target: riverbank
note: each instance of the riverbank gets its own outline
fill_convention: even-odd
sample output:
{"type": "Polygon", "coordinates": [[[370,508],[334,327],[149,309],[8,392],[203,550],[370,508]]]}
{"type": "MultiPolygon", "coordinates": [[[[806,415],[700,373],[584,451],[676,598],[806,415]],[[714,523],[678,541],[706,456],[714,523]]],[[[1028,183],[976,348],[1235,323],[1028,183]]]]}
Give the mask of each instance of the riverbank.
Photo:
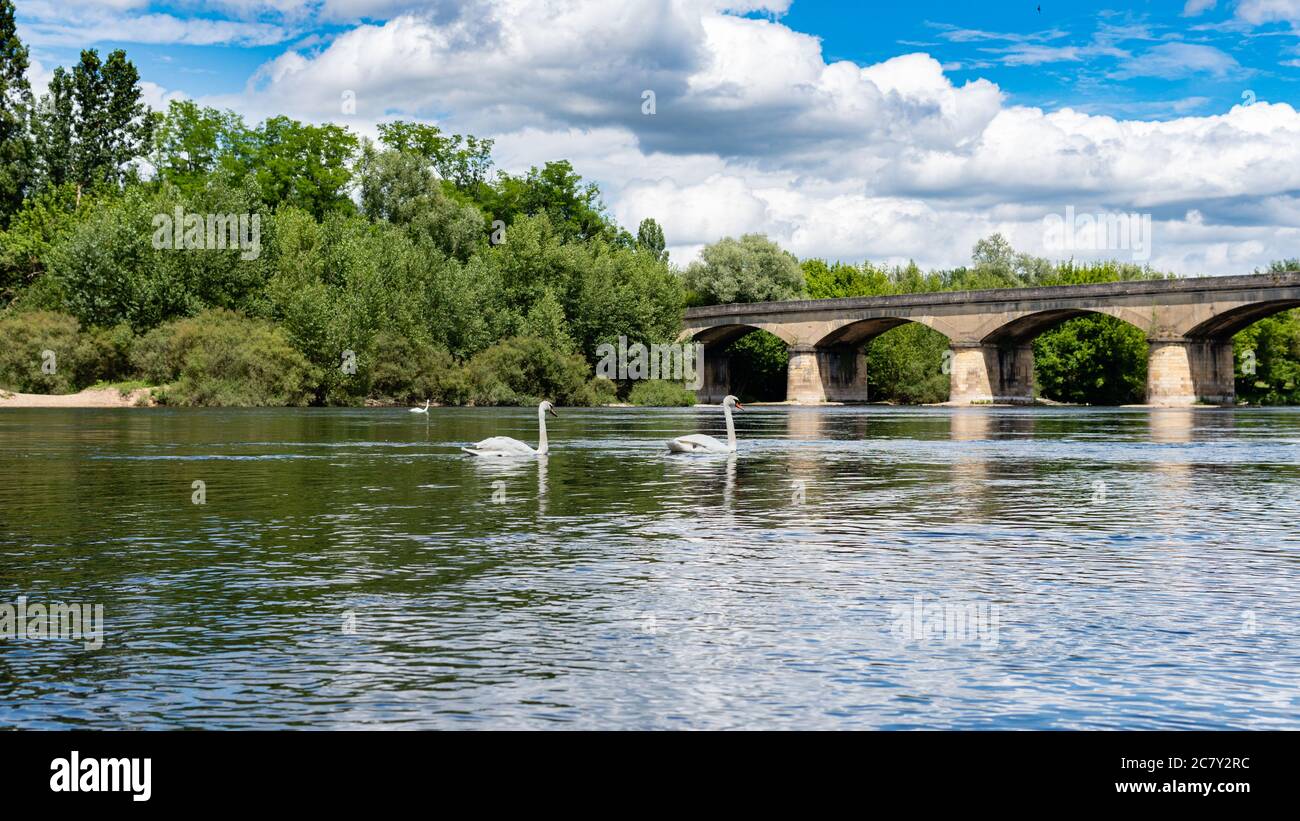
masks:
{"type": "Polygon", "coordinates": [[[113,387],[105,388],[88,388],[76,393],[66,394],[35,394],[11,392],[0,390],[0,408],[95,408],[146,407],[154,405],[150,388],[145,387],[126,390],[113,387]]]}

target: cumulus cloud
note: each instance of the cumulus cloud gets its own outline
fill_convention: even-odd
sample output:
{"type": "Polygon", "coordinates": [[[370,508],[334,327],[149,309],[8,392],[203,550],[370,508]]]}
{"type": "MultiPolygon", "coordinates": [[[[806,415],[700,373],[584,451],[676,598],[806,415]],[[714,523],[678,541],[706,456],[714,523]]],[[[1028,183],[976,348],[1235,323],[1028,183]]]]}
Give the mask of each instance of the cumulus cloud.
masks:
{"type": "MultiPolygon", "coordinates": [[[[1052,111],[1009,103],[1002,89],[985,79],[956,84],[936,58],[920,50],[868,65],[826,60],[818,39],[770,19],[726,13],[737,4],[704,0],[630,0],[616,5],[576,0],[483,0],[412,8],[394,0],[328,0],[312,5],[228,1],[246,24],[285,26],[303,12],[358,21],[325,43],[288,49],[259,68],[241,94],[203,99],[204,103],[235,108],[253,119],[283,113],[314,121],[336,121],[373,136],[376,122],[401,117],[435,121],[446,128],[495,138],[498,164],[514,173],[562,157],[599,184],[612,215],[629,228],[650,215],[662,223],[675,261],[684,265],[705,243],[746,232],[766,232],[797,255],[949,266],[965,263],[976,239],[1000,230],[1024,251],[1048,254],[1042,219],[1066,211],[1148,213],[1155,223],[1152,264],[1184,273],[1239,273],[1295,253],[1300,218],[1300,114],[1284,103],[1240,106],[1218,116],[1188,117],[1172,103],[1163,122],[1101,115],[1069,108],[1052,111]],[[654,114],[642,113],[646,91],[654,92],[654,114]],[[340,110],[345,92],[355,101],[355,115],[340,110]]],[[[1231,76],[1244,70],[1230,55],[1199,43],[1159,42],[1137,55],[1117,50],[1110,34],[1078,47],[1062,45],[1055,30],[1013,39],[996,33],[937,27],[947,41],[1008,43],[1001,56],[1026,63],[1073,60],[1084,48],[1120,59],[1116,71],[1145,76],[1231,76]]],[[[779,13],[786,2],[748,4],[779,13]]],[[[178,93],[150,88],[151,99],[178,93]]],[[[1141,41],[1141,29],[1123,35],[1141,41]]]]}

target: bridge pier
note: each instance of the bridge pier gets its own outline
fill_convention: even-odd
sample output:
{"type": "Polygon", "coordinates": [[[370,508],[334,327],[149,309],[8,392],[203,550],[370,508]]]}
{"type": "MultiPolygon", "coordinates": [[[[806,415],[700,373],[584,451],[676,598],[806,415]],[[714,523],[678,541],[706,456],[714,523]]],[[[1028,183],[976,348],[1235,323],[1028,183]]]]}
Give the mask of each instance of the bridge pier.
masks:
{"type": "Polygon", "coordinates": [[[953,342],[951,346],[950,393],[949,404],[995,403],[1028,404],[1034,402],[1034,362],[1032,346],[1027,344],[1001,346],[993,344],[953,342]]]}
{"type": "Polygon", "coordinates": [[[816,404],[828,401],[821,374],[821,358],[817,349],[809,345],[790,345],[789,350],[789,360],[787,370],[787,384],[786,401],[802,404],[816,404]]]}
{"type": "Polygon", "coordinates": [[[1233,344],[1230,340],[1221,341],[1179,338],[1149,339],[1147,387],[1147,404],[1158,406],[1186,406],[1196,404],[1235,405],[1235,370],[1233,344]]]}

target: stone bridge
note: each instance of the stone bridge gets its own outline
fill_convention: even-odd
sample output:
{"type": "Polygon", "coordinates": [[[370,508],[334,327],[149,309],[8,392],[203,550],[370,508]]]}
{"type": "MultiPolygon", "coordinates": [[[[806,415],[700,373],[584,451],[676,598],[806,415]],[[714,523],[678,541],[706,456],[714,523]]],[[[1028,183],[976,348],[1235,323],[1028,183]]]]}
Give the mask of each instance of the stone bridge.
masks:
{"type": "Polygon", "coordinates": [[[686,310],[683,337],[705,344],[704,384],[699,393],[701,401],[716,402],[730,390],[728,361],[719,354],[730,342],[757,329],[772,333],[788,345],[787,400],[802,403],[868,401],[865,346],[875,337],[903,323],[918,322],[944,334],[950,342],[950,403],[1002,402],[1026,403],[1034,400],[1032,340],[1041,333],[1073,317],[1093,313],[1116,317],[1142,330],[1149,343],[1147,402],[1152,405],[1229,404],[1235,403],[1233,335],[1263,317],[1300,306],[1300,272],[1026,288],[706,306],[686,310]]]}

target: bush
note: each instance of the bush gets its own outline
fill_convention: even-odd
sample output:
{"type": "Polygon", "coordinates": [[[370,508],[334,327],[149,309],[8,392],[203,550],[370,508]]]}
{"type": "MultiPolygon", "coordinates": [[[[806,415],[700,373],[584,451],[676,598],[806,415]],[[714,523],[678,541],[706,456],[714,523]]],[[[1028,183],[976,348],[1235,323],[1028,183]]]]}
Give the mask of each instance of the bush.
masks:
{"type": "Polygon", "coordinates": [[[617,401],[617,391],[618,387],[616,383],[607,378],[598,376],[588,382],[586,388],[586,400],[583,404],[594,406],[599,406],[611,404],[617,401]]]}
{"type": "Polygon", "coordinates": [[[469,381],[463,370],[446,350],[427,343],[416,341],[388,332],[381,332],[375,340],[373,348],[373,363],[370,373],[370,397],[388,403],[418,403],[428,399],[440,404],[463,404],[469,397],[469,381]]]}
{"type": "Polygon", "coordinates": [[[318,376],[309,362],[294,348],[283,330],[267,322],[247,318],[225,309],[214,309],[194,317],[171,322],[150,332],[137,342],[132,359],[145,377],[151,381],[173,383],[158,394],[165,404],[206,406],[284,406],[309,404],[318,376]]]}
{"type": "Polygon", "coordinates": [[[533,405],[545,398],[559,405],[585,405],[593,402],[593,390],[588,383],[590,366],[581,355],[563,352],[545,341],[531,337],[517,336],[503,341],[477,354],[468,365],[472,402],[477,405],[533,405]]]}
{"type": "Polygon", "coordinates": [[[678,383],[664,380],[638,381],[632,388],[628,396],[628,403],[639,406],[680,407],[693,406],[696,402],[695,394],[678,383]]]}
{"type": "Polygon", "coordinates": [[[125,378],[130,375],[129,354],[133,340],[130,328],[123,326],[110,330],[94,329],[82,331],[75,317],[48,311],[29,311],[0,317],[0,387],[13,391],[48,394],[72,393],[98,381],[125,378]]]}

